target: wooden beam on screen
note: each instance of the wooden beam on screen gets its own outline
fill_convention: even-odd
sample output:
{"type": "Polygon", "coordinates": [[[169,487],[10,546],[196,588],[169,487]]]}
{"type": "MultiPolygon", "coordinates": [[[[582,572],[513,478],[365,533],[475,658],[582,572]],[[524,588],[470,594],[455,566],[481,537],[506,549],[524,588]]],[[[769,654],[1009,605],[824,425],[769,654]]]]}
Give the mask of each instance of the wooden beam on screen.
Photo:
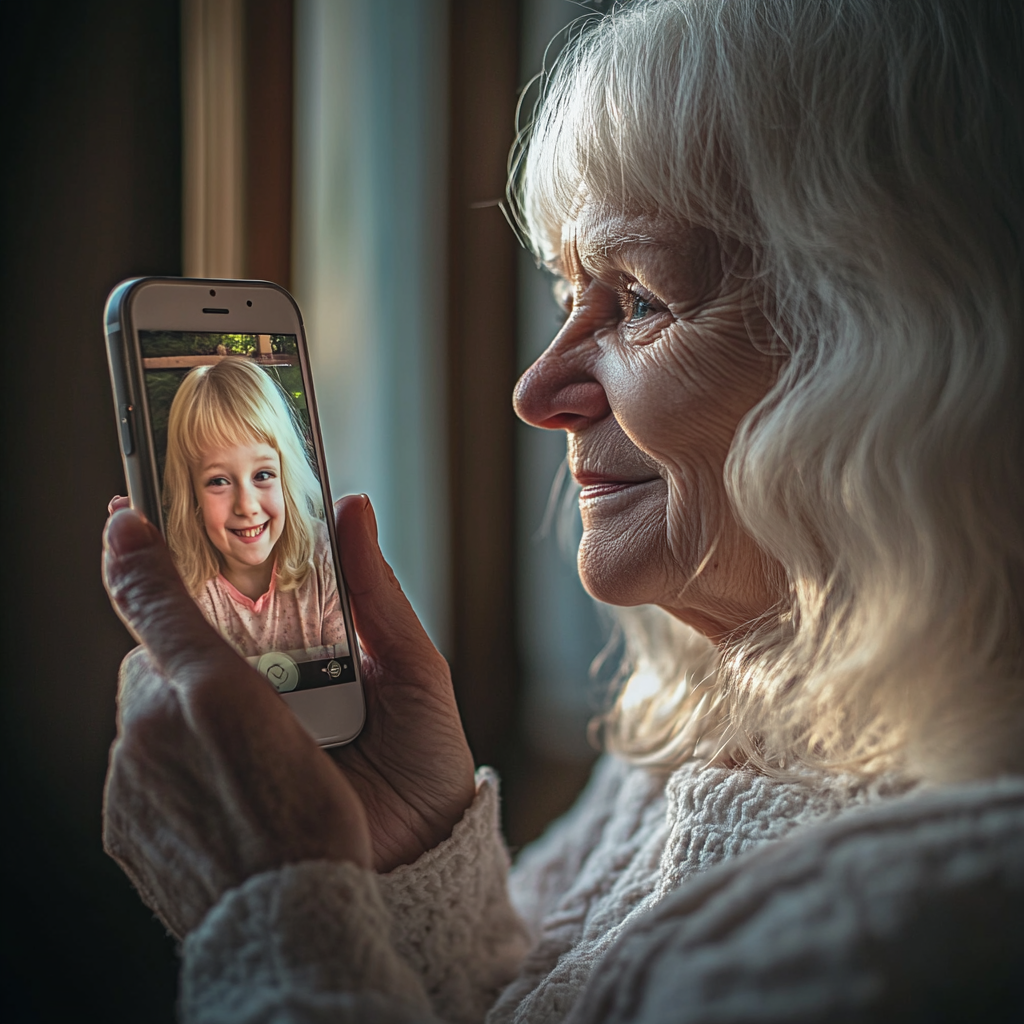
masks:
{"type": "Polygon", "coordinates": [[[517,96],[519,5],[515,0],[451,0],[450,40],[448,373],[451,509],[453,678],[466,731],[478,762],[501,763],[514,742],[518,724],[514,565],[514,421],[510,400],[516,372],[516,241],[496,204],[504,195],[506,159],[513,139],[517,96]]]}

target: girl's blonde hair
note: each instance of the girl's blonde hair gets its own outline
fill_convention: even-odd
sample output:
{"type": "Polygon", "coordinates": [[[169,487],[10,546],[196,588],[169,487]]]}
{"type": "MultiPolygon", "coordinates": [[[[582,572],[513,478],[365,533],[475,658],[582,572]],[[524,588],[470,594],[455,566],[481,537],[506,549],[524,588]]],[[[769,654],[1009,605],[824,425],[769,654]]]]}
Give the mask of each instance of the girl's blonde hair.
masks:
{"type": "Polygon", "coordinates": [[[721,651],[657,609],[632,609],[620,615],[633,674],[603,726],[607,746],[649,763],[678,764],[702,744],[773,773],[798,765],[954,779],[1024,768],[1024,359],[1024,75],[1024,5],[971,0],[650,0],[623,7],[577,30],[548,76],[534,118],[513,152],[510,194],[516,218],[539,259],[551,259],[583,196],[701,226],[752,254],[751,285],[779,335],[786,359],[777,383],[738,428],[724,480],[738,520],[787,573],[789,599],[721,651]]]}
{"type": "Polygon", "coordinates": [[[274,448],[280,457],[285,516],[284,529],[275,547],[277,588],[286,592],[303,584],[311,570],[325,512],[321,488],[312,468],[303,433],[281,388],[266,372],[243,357],[227,357],[215,364],[196,367],[184,377],[172,402],[169,417],[163,495],[169,548],[188,590],[194,595],[220,571],[220,556],[211,543],[202,522],[192,480],[192,470],[209,450],[238,444],[265,443],[274,448]]]}

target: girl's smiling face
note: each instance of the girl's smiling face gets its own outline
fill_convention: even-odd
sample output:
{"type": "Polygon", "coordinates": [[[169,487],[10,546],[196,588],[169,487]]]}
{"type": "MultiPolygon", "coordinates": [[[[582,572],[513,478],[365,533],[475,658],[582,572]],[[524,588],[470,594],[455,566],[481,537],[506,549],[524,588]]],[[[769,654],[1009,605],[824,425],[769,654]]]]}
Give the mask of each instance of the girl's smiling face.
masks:
{"type": "Polygon", "coordinates": [[[206,532],[211,542],[224,560],[224,574],[230,581],[233,575],[248,576],[252,569],[267,562],[283,531],[285,520],[285,504],[281,481],[280,454],[271,446],[261,441],[207,450],[192,474],[193,485],[206,532]]]}

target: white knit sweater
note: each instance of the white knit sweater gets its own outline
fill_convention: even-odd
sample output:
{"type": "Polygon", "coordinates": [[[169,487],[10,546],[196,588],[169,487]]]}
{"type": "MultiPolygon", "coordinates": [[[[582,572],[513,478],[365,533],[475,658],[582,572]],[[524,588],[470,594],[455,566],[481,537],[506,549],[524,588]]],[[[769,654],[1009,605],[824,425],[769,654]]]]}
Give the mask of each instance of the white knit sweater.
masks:
{"type": "Polygon", "coordinates": [[[1024,778],[901,794],[845,779],[778,782],[744,771],[686,765],[666,778],[605,758],[575,808],[520,857],[511,875],[497,823],[497,782],[486,768],[478,774],[478,797],[449,839],[414,863],[381,877],[343,863],[309,862],[262,874],[226,894],[185,944],[180,1011],[188,1024],[306,1024],[433,1021],[468,1022],[683,1022],[1024,1020],[1024,778]]]}

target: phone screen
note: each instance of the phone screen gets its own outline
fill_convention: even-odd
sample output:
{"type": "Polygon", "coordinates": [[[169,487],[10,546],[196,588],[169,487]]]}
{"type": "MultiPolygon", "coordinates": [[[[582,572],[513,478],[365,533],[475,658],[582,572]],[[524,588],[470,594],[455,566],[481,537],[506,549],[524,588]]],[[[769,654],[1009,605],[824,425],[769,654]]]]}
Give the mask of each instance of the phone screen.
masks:
{"type": "Polygon", "coordinates": [[[355,681],[356,676],[341,605],[338,568],[331,539],[331,504],[317,467],[308,402],[295,335],[138,330],[165,535],[181,578],[210,623],[282,693],[355,681]]]}

